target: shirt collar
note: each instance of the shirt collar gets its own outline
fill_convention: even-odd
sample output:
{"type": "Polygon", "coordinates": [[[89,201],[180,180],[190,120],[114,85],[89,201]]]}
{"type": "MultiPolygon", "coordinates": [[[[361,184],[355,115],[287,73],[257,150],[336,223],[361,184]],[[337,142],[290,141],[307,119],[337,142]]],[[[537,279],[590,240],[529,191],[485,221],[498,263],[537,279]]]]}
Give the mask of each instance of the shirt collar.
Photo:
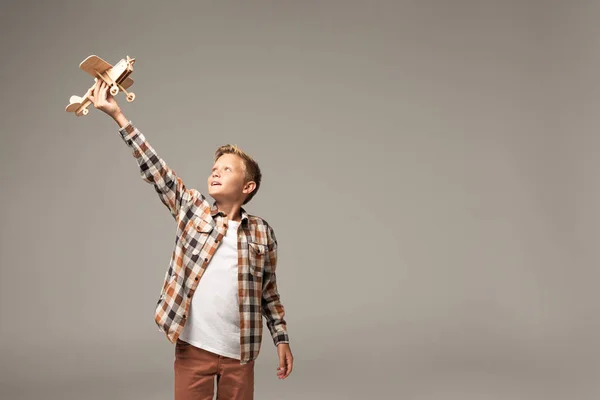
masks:
{"type": "MultiPolygon", "coordinates": [[[[211,215],[213,218],[217,215],[222,214],[220,215],[226,216],[223,212],[218,210],[218,208],[216,204],[216,200],[214,200],[211,207],[211,215]]],[[[241,218],[241,222],[248,219],[248,214],[244,208],[240,207],[241,218]]]]}

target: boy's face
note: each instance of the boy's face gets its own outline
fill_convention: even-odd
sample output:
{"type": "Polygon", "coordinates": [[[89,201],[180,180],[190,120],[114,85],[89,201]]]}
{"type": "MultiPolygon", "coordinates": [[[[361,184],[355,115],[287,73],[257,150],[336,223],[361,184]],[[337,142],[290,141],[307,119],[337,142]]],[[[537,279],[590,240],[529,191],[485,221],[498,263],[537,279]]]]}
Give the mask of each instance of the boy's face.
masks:
{"type": "Polygon", "coordinates": [[[245,175],[245,166],[243,160],[235,154],[224,154],[215,161],[211,173],[208,178],[208,192],[215,200],[224,202],[243,201],[248,193],[255,188],[255,182],[244,183],[245,175]]]}

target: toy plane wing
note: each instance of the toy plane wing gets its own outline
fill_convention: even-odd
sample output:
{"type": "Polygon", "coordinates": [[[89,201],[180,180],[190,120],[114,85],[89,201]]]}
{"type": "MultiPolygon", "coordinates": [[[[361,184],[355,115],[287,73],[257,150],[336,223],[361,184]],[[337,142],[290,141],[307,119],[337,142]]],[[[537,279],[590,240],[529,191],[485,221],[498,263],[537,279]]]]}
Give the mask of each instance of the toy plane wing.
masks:
{"type": "Polygon", "coordinates": [[[101,58],[95,55],[91,55],[80,63],[80,69],[81,69],[94,77],[97,77],[96,72],[101,74],[109,70],[113,67],[112,65],[101,58]]]}
{"type": "Polygon", "coordinates": [[[132,78],[126,77],[121,84],[121,86],[125,89],[126,89],[133,85],[134,82],[132,78]]]}

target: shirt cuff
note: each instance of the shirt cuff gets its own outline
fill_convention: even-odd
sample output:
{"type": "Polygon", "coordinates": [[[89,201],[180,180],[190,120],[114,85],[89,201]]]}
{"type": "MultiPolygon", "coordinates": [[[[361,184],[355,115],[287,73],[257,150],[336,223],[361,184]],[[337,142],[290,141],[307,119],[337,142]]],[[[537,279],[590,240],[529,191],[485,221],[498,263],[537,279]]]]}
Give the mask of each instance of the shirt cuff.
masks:
{"type": "Polygon", "coordinates": [[[131,120],[129,120],[127,125],[124,126],[118,130],[119,133],[122,137],[126,141],[131,138],[135,132],[135,128],[131,120]]]}
{"type": "Polygon", "coordinates": [[[289,337],[287,333],[288,332],[280,332],[273,336],[273,341],[275,345],[276,346],[281,343],[289,343],[289,337]]]}

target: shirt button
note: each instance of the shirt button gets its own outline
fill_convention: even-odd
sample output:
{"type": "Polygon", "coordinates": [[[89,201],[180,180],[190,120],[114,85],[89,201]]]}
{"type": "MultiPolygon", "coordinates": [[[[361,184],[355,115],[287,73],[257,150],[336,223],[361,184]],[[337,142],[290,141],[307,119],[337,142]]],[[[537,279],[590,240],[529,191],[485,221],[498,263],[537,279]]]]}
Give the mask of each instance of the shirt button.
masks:
{"type": "Polygon", "coordinates": [[[198,281],[200,279],[197,277],[195,277],[195,281],[198,281]]]}
{"type": "Polygon", "coordinates": [[[204,258],[206,259],[203,261],[208,262],[208,258],[204,258]]]}

